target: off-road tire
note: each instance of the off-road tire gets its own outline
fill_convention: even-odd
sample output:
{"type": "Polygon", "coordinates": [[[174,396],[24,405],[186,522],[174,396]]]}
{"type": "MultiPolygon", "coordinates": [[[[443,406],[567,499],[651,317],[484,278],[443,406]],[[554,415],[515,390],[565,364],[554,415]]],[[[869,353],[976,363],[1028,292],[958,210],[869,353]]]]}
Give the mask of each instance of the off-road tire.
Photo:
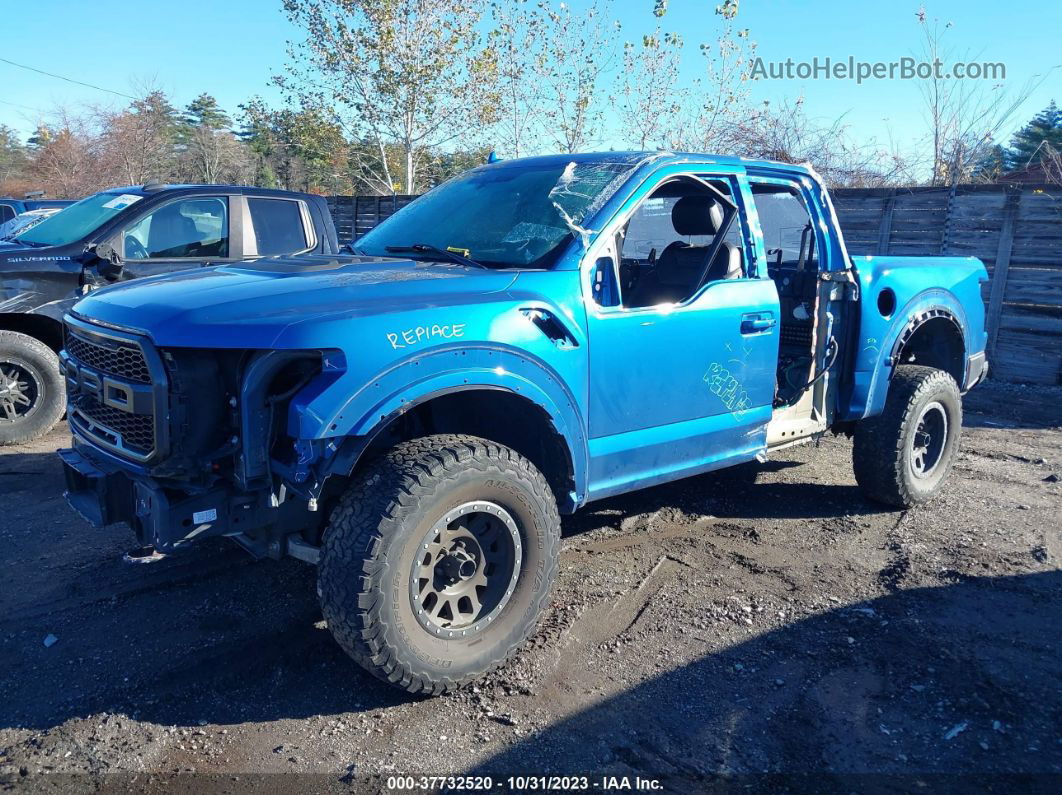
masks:
{"type": "Polygon", "coordinates": [[[356,662],[380,679],[412,693],[436,695],[448,692],[479,678],[508,659],[526,639],[538,621],[558,567],[560,524],[555,498],[543,475],[526,459],[507,447],[476,437],[461,435],[433,435],[401,443],[382,455],[354,479],[333,512],[323,537],[317,588],[324,617],[337,642],[356,662]],[[418,621],[410,592],[410,566],[417,559],[423,534],[457,506],[476,500],[490,500],[511,513],[523,544],[518,579],[496,620],[469,638],[437,637],[418,621]]]}
{"type": "Polygon", "coordinates": [[[0,331],[0,371],[11,373],[18,372],[23,382],[32,383],[32,404],[15,421],[9,421],[0,406],[0,446],[27,442],[48,433],[61,418],[65,409],[65,387],[57,355],[46,345],[33,337],[13,331],[0,331]]]}
{"type": "Polygon", "coordinates": [[[916,365],[901,365],[891,380],[884,410],[880,415],[860,421],[856,426],[853,449],[853,461],[855,477],[864,494],[871,499],[893,507],[908,508],[931,499],[939,490],[951,467],[958,452],[962,425],[962,404],[960,391],[952,376],[942,370],[916,365]],[[929,407],[936,411],[935,405],[940,407],[947,421],[945,440],[934,467],[924,478],[916,476],[913,461],[916,454],[914,441],[923,412],[929,407]]]}

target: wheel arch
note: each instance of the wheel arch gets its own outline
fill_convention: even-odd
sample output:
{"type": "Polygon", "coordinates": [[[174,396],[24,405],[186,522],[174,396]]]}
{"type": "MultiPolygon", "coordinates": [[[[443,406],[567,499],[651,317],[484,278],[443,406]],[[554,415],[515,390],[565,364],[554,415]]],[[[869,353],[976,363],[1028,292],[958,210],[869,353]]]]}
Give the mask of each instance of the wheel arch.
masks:
{"type": "Polygon", "coordinates": [[[32,313],[0,313],[0,330],[21,333],[34,338],[51,348],[53,352],[57,353],[63,348],[63,336],[62,325],[60,321],[48,315],[32,313]]]}
{"type": "Polygon", "coordinates": [[[468,384],[425,393],[379,421],[367,435],[350,438],[357,449],[349,474],[395,444],[427,434],[457,434],[479,437],[508,447],[526,458],[541,471],[549,484],[562,511],[571,512],[577,507],[582,472],[568,439],[545,406],[526,395],[495,385],[468,384]]]}
{"type": "MultiPolygon", "coordinates": [[[[920,292],[892,315],[886,332],[878,339],[867,339],[852,375],[852,393],[842,420],[857,420],[877,415],[882,411],[897,365],[915,363],[939,368],[952,375],[961,389],[965,387],[967,357],[976,349],[963,307],[956,296],[948,290],[937,288],[920,292]],[[943,332],[942,342],[935,339],[935,334],[943,332]],[[922,360],[912,361],[909,357],[913,354],[917,359],[920,352],[922,360]]],[[[863,328],[863,338],[874,334],[870,328],[863,328]]]]}
{"type": "Polygon", "coordinates": [[[300,438],[345,437],[336,463],[348,474],[382,449],[419,433],[457,433],[478,436],[512,448],[535,464],[549,480],[562,511],[570,512],[584,501],[588,452],[583,419],[565,380],[549,365],[530,355],[497,348],[452,349],[435,352],[406,362],[365,382],[367,386],[328,412],[317,409],[316,401],[293,408],[300,438]]]}
{"type": "Polygon", "coordinates": [[[896,367],[902,364],[916,364],[935,368],[949,373],[962,389],[966,371],[967,346],[962,322],[949,308],[940,306],[927,309],[916,314],[901,328],[892,348],[893,374],[896,367]]]}

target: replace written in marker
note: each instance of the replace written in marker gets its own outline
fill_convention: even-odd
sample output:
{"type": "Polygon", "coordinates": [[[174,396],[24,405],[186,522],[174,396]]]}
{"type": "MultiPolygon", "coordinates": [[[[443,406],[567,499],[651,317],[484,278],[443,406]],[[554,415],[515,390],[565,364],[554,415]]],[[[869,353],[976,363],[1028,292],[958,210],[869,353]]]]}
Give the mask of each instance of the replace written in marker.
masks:
{"type": "Polygon", "coordinates": [[[398,332],[389,332],[386,336],[393,349],[399,349],[411,346],[434,339],[449,339],[462,337],[466,324],[454,324],[423,326],[418,326],[398,332]]]}

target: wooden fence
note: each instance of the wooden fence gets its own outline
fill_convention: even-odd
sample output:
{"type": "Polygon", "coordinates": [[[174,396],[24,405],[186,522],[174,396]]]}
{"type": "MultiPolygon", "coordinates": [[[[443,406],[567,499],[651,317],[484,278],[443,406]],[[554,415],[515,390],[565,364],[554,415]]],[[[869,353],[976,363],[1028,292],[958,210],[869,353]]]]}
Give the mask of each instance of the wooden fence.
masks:
{"type": "Polygon", "coordinates": [[[339,241],[345,243],[356,240],[399,209],[412,201],[417,196],[403,195],[392,196],[331,196],[326,198],[336,227],[339,241]]]}
{"type": "MultiPolygon", "coordinates": [[[[832,193],[849,252],[855,255],[870,254],[975,256],[986,262],[991,278],[984,290],[989,332],[988,353],[992,375],[1005,380],[1062,385],[1062,188],[1055,186],[962,185],[950,188],[838,189],[832,193]]],[[[416,197],[404,196],[335,196],[328,199],[341,242],[354,240],[416,197]]]]}
{"type": "Polygon", "coordinates": [[[987,307],[988,356],[993,376],[1006,380],[1051,384],[1062,384],[1062,186],[959,185],[953,188],[841,189],[831,192],[850,254],[937,255],[974,256],[984,261],[992,277],[982,293],[987,307]]]}

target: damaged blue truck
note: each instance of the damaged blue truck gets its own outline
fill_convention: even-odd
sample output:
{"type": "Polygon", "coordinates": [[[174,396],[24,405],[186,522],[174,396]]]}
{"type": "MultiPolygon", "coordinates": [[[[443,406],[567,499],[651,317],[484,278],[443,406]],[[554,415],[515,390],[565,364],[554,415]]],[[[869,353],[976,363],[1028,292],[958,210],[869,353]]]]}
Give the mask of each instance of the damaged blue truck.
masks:
{"type": "Polygon", "coordinates": [[[973,258],[849,257],[825,186],[809,167],[704,155],[607,153],[522,159],[483,165],[432,190],[361,238],[349,256],[265,258],[138,280],[91,292],[66,315],[63,360],[73,446],[62,451],[71,505],[96,526],[125,521],[137,535],[141,555],[172,553],[210,536],[229,536],[259,558],[289,555],[317,564],[321,609],[338,644],[371,673],[410,692],[441,693],[472,680],[506,660],[533,630],[558,567],[561,517],[592,501],[724,467],[753,466],[775,450],[833,433],[852,435],[855,478],[868,498],[908,508],[937,494],[957,453],[962,420],[961,395],[985,377],[984,266],[973,258]]]}

